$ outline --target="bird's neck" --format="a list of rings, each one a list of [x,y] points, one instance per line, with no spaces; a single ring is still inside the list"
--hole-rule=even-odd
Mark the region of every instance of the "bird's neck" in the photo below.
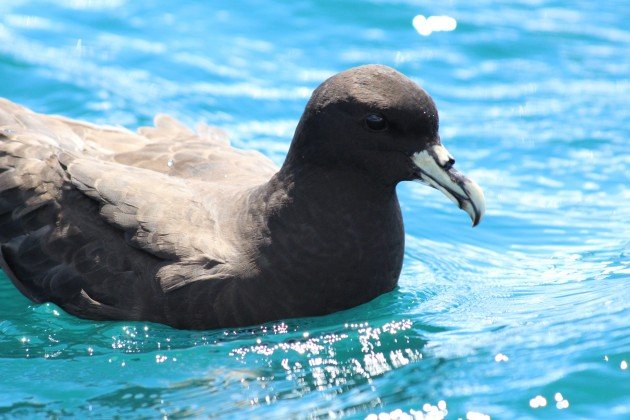
[[[319,203],[324,205],[330,210],[338,210],[355,209],[357,202],[369,203],[374,210],[381,207],[386,207],[390,201],[397,201],[394,185],[385,185],[377,180],[365,170],[357,169],[349,169],[311,164],[303,161],[294,163],[287,161],[280,170],[270,181],[267,185],[268,192],[274,192],[280,190],[285,191],[290,198],[298,201],[303,200],[307,203],[314,203],[315,199],[325,200]]]
[[[402,263],[404,240],[402,219],[394,187],[385,187],[376,183],[364,173],[301,164],[298,168],[287,164],[258,192],[257,205],[262,215],[261,255],[256,264],[269,286],[285,294],[283,304],[300,307],[306,316],[347,308],[367,301],[393,288],[396,284]]]

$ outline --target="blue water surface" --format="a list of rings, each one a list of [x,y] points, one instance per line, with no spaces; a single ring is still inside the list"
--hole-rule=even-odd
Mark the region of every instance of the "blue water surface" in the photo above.
[[[629,180],[630,88],[630,1],[551,0],[487,1],[344,0],[242,1],[58,0],[43,1],[3,0],[0,4],[0,95],[41,112],[134,128],[151,123],[154,114],[166,111],[192,127],[201,122],[225,128],[236,146],[257,149],[281,164],[309,93],[328,76],[352,66],[375,62],[393,66],[425,87],[436,100],[441,116],[441,136],[460,168],[485,188],[488,211],[479,228],[470,229],[468,217],[438,192],[418,184],[398,186],[406,227],[406,253],[399,288],[361,307],[323,317],[289,320],[238,330],[180,331],[156,324],[79,320],[51,304],[33,305],[2,276],[0,280],[0,416],[251,416],[260,418],[366,416],[449,418],[630,418],[630,184]],[[416,16],[450,16],[457,28],[423,35],[411,24]]]

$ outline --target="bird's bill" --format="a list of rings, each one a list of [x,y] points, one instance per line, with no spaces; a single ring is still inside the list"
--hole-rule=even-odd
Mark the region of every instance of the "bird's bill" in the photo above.
[[[485,213],[485,200],[483,192],[477,183],[457,171],[453,167],[453,159],[447,150],[440,144],[435,144],[424,150],[413,154],[411,158],[416,168],[416,180],[439,190],[462,209],[467,212],[472,220],[472,227],[477,225]]]

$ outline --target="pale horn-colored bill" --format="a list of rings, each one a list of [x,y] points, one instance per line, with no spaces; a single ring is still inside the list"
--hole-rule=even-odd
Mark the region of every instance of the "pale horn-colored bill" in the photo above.
[[[454,161],[448,151],[440,144],[435,144],[425,150],[416,153],[411,156],[412,160],[417,169],[418,181],[419,181],[439,190],[444,194],[460,208],[467,212],[472,220],[473,227],[477,225],[485,213],[485,200],[483,192],[477,183],[458,172],[453,167]]]

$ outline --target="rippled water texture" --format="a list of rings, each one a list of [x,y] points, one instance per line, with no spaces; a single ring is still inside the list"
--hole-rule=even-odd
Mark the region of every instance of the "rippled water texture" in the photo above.
[[[441,112],[441,136],[461,167],[485,188],[488,207],[487,218],[473,230],[466,216],[439,193],[420,185],[401,185],[398,190],[406,222],[407,246],[400,288],[364,306],[325,317],[293,320],[239,330],[188,332],[153,324],[82,321],[51,305],[31,305],[3,276],[0,280],[0,415],[156,415],[365,416],[382,413],[470,418],[484,414],[497,418],[552,417],[628,418],[630,412],[630,275],[628,249],[630,234],[629,142],[630,4],[626,1],[423,1],[401,0],[348,1],[232,2],[184,1],[156,3],[148,0],[75,0],[31,1],[5,0],[0,3],[0,94],[37,111],[132,127],[148,124],[156,112],[168,112],[192,126],[202,121],[226,129],[237,146],[258,149],[280,163],[310,92],[324,78],[348,67],[368,63],[387,63],[415,79],[433,95]],[[427,31],[428,16],[449,16],[442,31]]]

